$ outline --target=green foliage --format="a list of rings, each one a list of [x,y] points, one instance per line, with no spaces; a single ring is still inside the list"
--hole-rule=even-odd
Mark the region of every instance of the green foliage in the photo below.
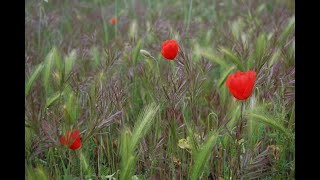
[[[226,69],[224,73],[222,75],[218,83],[218,87],[221,88],[221,86],[225,84],[227,78],[234,69],[235,71],[235,66],[231,66],[230,68]]]
[[[242,18],[239,18],[231,24],[231,28],[232,34],[236,40],[239,40],[241,33],[243,30],[245,26],[245,24]]]
[[[295,30],[295,17],[291,17],[289,20],[287,25],[284,30],[283,30],[279,40],[279,46],[282,47],[284,46],[286,42],[288,37],[293,30]]]
[[[149,131],[154,120],[156,114],[159,108],[160,107],[153,103],[143,109],[143,110],[138,117],[138,119],[135,124],[136,124],[133,130],[132,135],[131,134],[128,129],[124,129],[121,136],[121,148],[120,152],[121,156],[121,172],[120,179],[124,180],[127,179],[131,178],[133,176],[133,172],[136,162],[135,154],[134,152],[136,148],[142,137],[144,137],[148,131]]]
[[[54,47],[48,54],[44,62],[45,68],[44,66],[43,77],[43,82],[46,94],[50,94],[51,92],[51,84],[50,86],[49,82],[51,78],[52,70],[53,66],[53,62],[55,61],[57,53],[57,49]],[[57,60],[56,62],[58,62]]]
[[[26,165],[26,176],[25,178],[29,180],[48,180],[49,178],[48,174],[47,173],[42,166],[38,165],[39,166],[34,169],[30,166],[32,165]]]
[[[227,124],[228,129],[230,129],[230,130],[234,128],[237,123],[237,122],[240,118],[240,110],[241,112],[240,108],[241,108],[239,104],[238,106],[237,106],[233,108],[228,111],[228,115],[232,117],[231,118],[229,122]]]
[[[273,54],[268,64],[268,68],[270,68],[270,67],[278,62],[280,58],[280,51],[281,50],[277,49],[276,50]]]
[[[141,138],[147,133],[150,128],[157,111],[158,111],[159,107],[154,104],[150,104],[150,105],[146,107],[142,113],[138,116],[138,121],[137,119],[136,124],[133,130],[131,141],[131,149],[133,150],[136,146]]]
[[[187,28],[186,28],[188,32],[190,24],[191,20],[192,10],[192,2],[194,1],[190,0],[189,1],[189,8],[188,13],[187,24]]]
[[[237,68],[243,72],[245,71],[245,69],[239,58],[232,52],[227,48],[223,47],[220,47],[220,51],[225,54],[227,59],[231,60],[232,63],[237,66]]]
[[[137,64],[139,59],[140,51],[142,47],[142,40],[140,39],[137,43],[137,44],[134,49],[133,51],[132,58],[135,65]]]
[[[31,152],[31,147],[34,133],[32,129],[30,128],[25,127],[25,156],[28,157],[30,156]]]
[[[256,45],[255,58],[256,59],[260,61],[264,55],[265,51],[265,49],[269,48],[268,47],[267,42],[267,38],[265,33],[262,33],[257,39]]]
[[[226,65],[226,62],[220,57],[216,54],[212,52],[206,51],[201,52],[202,55],[210,60],[214,63],[218,64],[223,67],[227,66]]]
[[[77,59],[77,54],[76,50],[72,50],[68,56],[66,57],[65,58],[65,62],[64,60],[65,66],[65,73],[64,71],[65,76],[68,76],[71,72],[75,63],[76,57]]]
[[[78,96],[69,88],[66,88],[64,109],[64,113],[66,121],[72,124],[79,118],[80,112],[80,108],[78,100]]]
[[[28,80],[25,86],[25,95],[26,97],[29,93],[35,81],[39,76],[40,74],[43,69],[44,65],[42,63],[40,64],[36,67],[35,68],[35,69]]]
[[[272,127],[278,130],[284,134],[287,138],[290,138],[291,137],[289,132],[280,124],[276,121],[262,115],[257,114],[253,113],[249,113],[251,114],[248,114],[248,116],[253,118],[257,120],[258,121],[271,126]]]
[[[53,96],[48,97],[46,104],[46,108],[48,108],[58,101],[59,99],[63,94],[64,93],[56,93],[52,95]]]
[[[89,175],[92,174],[91,170],[89,166],[89,164],[86,158],[82,152],[80,152],[80,159],[81,167],[83,168],[84,172],[84,173]]]
[[[193,180],[198,179],[203,176],[201,175],[206,164],[209,159],[211,151],[215,144],[218,136],[218,133],[216,132],[212,132],[208,134],[208,138],[205,143],[201,146],[199,150],[194,156],[195,158],[193,166],[192,165],[191,178]]]

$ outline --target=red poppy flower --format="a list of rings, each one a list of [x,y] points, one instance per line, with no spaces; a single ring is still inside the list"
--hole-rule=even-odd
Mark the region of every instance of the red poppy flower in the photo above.
[[[165,59],[172,60],[177,56],[179,47],[177,41],[173,40],[166,40],[162,45],[162,49],[161,53]]]
[[[255,83],[256,77],[256,72],[252,70],[250,70],[246,72],[242,72],[238,70],[235,74],[230,74],[227,79],[226,81],[226,85],[229,89],[230,93],[236,98],[240,100],[244,100],[248,98],[252,93],[253,88]]]
[[[117,23],[117,19],[114,17],[113,16],[110,20],[111,25],[112,24],[116,24]]]
[[[60,141],[62,145],[65,145],[69,147],[70,149],[75,150],[81,147],[80,131],[79,130],[75,130],[72,134],[70,139],[70,131],[71,130],[67,131],[67,133],[66,137],[62,136],[61,138],[60,136]]]

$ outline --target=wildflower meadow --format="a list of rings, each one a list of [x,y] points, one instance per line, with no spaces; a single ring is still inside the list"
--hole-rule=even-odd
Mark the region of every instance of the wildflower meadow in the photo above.
[[[73,179],[118,179],[122,180],[207,179],[217,180],[252,179],[295,179],[295,2],[291,0],[142,0],[26,0],[25,5],[25,178],[30,180]]]

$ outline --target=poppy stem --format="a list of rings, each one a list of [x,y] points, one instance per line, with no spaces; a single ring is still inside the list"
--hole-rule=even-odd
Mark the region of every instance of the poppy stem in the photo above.
[[[242,124],[243,120],[242,122],[243,118],[243,111],[244,103],[242,100],[241,105],[241,109],[240,120],[240,124],[239,131],[240,129],[239,133],[241,136],[242,130]]]
[[[236,134],[236,142],[237,156],[238,168],[237,166],[238,170],[238,175],[240,175],[241,169],[241,158],[240,160],[241,152],[241,148],[239,143],[241,139],[242,130],[243,122],[243,115],[244,101],[241,102],[240,119],[238,123],[238,130]]]

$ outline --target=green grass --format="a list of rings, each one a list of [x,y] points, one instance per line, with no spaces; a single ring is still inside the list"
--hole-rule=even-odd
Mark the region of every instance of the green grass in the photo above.
[[[25,104],[25,179],[213,179],[295,179],[295,22],[294,1],[288,0],[211,1],[207,0],[196,1],[110,0],[78,1],[39,1],[31,0],[26,3],[25,15],[26,33]],[[250,69],[257,71],[257,80],[251,97],[242,102],[233,98],[225,84],[228,75],[239,70],[246,71]],[[79,129],[81,133],[82,147],[75,152],[60,144],[59,139],[68,129]],[[179,43],[179,53],[174,61],[166,61],[160,53],[162,42],[168,39],[176,39]],[[112,16],[118,19],[117,25],[112,25],[108,22]]]

